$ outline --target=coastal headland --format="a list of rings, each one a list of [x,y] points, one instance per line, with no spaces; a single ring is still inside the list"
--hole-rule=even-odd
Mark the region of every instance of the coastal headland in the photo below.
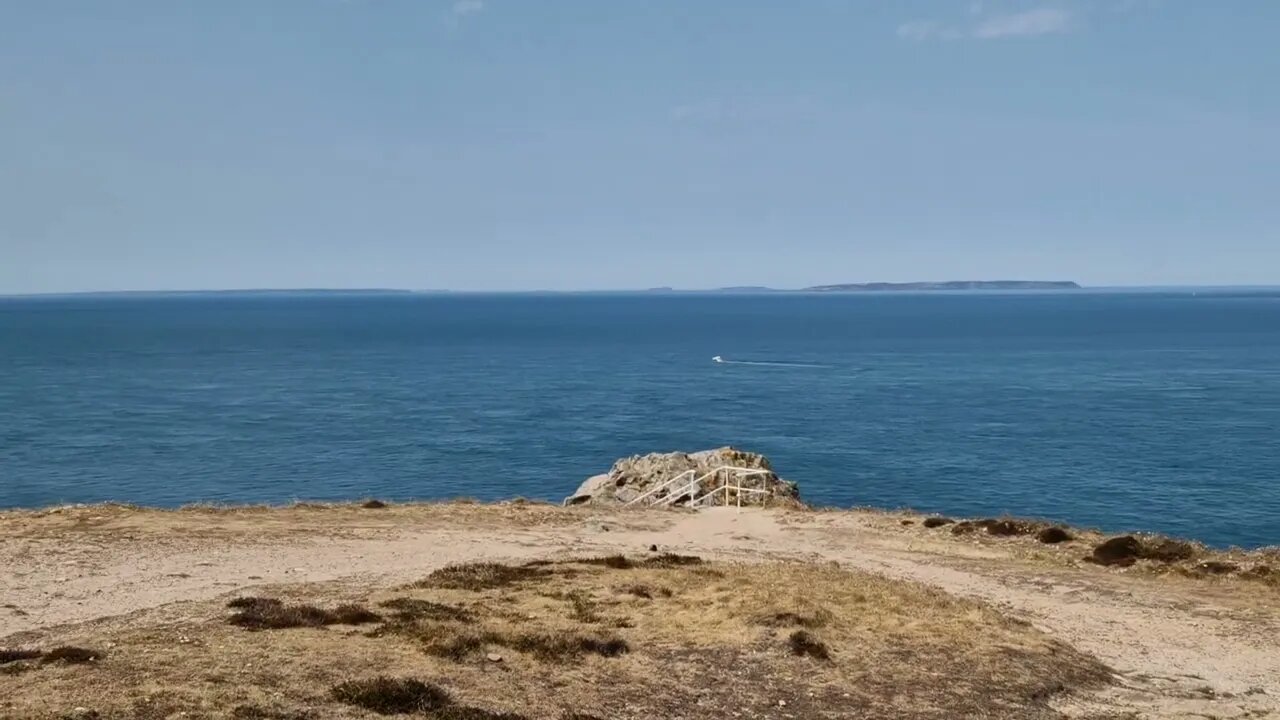
[[[596,504],[562,507],[530,502],[407,504],[367,503],[160,510],[107,504],[0,513],[0,718],[374,718],[390,712],[437,718],[846,717],[911,718],[1262,718],[1280,711],[1280,585],[1270,573],[1280,560],[1275,551],[1227,552],[1142,536],[1119,542],[1092,531],[1000,518],[964,520],[897,512],[756,507],[628,509]]]

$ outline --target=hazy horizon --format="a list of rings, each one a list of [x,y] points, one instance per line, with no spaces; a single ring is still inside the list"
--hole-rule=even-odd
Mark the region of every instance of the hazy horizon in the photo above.
[[[741,286],[800,287],[861,279],[904,282],[930,278],[1069,278],[1087,286],[1260,286],[1280,282],[1280,132],[1280,55],[1272,47],[1280,5],[1181,3],[1155,0],[917,0],[889,3],[825,0],[785,4],[752,0],[728,6],[670,1],[628,4],[575,0],[285,0],[179,4],[158,0],[111,4],[71,0],[55,3],[9,3],[0,9],[0,74],[7,90],[0,116],[0,294],[175,290],[185,288],[449,288],[456,291],[591,290]]]
[[[793,293],[809,292],[815,295],[841,295],[838,291],[816,291],[822,284],[801,287],[749,286],[695,287],[675,287],[569,288],[565,290],[531,287],[508,290],[457,290],[445,287],[237,287],[167,288],[163,290],[93,290],[0,293],[0,297],[45,297],[111,295],[225,295],[237,293],[353,293],[383,293],[405,295],[610,295],[651,295],[664,292],[679,293],[708,293],[757,290],[766,292]],[[1247,290],[1270,291],[1280,290],[1280,283],[1240,284],[1115,284],[1111,286],[1095,286],[1081,283],[1075,290],[1029,290],[1025,291],[963,290],[949,292],[1004,292],[1010,295],[1021,292],[1039,292],[1156,291]],[[999,282],[1001,281],[904,281],[925,283],[960,282]],[[919,290],[914,292],[944,293],[948,291]],[[853,291],[846,294],[871,293],[878,291]],[[870,284],[883,281],[862,281]],[[1018,282],[1024,278],[1011,278]],[[897,291],[906,294],[914,291]]]

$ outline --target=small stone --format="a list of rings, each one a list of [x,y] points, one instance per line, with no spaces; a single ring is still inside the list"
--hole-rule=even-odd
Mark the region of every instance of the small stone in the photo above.
[[[494,653],[489,653],[486,657],[488,661],[494,663],[498,663],[503,661],[503,657],[501,655]]]
[[[651,544],[649,547],[649,552],[658,552],[658,546],[655,544]]]
[[[788,703],[784,700],[779,700],[778,702],[778,706],[781,707],[786,707]]]

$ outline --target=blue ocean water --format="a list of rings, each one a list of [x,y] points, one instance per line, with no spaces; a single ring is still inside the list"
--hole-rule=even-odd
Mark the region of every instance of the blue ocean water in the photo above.
[[[279,297],[85,297],[0,299],[0,508],[111,500],[169,506],[191,501],[272,502],[296,499],[562,497],[621,455],[731,445],[766,453],[810,502],[838,505],[908,506],[947,513],[1043,516],[1111,530],[1147,528],[1242,547],[1280,543],[1280,292],[1091,293],[1036,294],[363,296]]]

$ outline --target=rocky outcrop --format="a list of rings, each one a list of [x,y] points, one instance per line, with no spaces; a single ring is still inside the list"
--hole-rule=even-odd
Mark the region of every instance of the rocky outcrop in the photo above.
[[[768,494],[742,493],[741,505],[799,504],[799,494],[797,485],[777,477],[767,459],[761,454],[726,448],[689,453],[656,453],[619,459],[608,473],[594,476],[585,480],[575,493],[564,501],[565,505],[589,504],[623,505],[646,494],[684,472],[692,470],[695,477],[701,477],[722,466],[768,471],[764,476],[743,477],[742,487],[766,489]],[[724,478],[708,477],[697,488],[681,493],[681,497],[671,497],[670,493],[682,490],[677,486],[658,491],[651,497],[670,500],[675,505],[686,504],[692,499],[720,486]],[[738,504],[737,494],[731,489],[728,494],[718,493],[707,500],[706,504]]]

